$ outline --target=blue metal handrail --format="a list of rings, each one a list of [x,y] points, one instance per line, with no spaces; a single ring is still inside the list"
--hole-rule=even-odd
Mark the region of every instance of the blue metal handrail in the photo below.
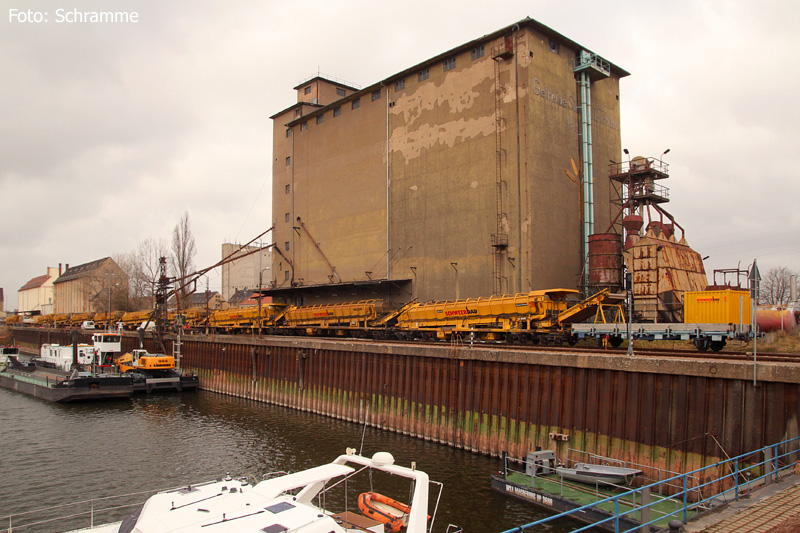
[[[734,492],[734,501],[740,498],[740,487],[748,485],[752,486],[757,482],[774,476],[774,481],[778,481],[781,472],[794,467],[794,461],[781,467],[778,460],[792,454],[800,453],[800,436],[775,444],[766,446],[758,450],[740,455],[699,469],[597,501],[566,512],[558,514],[524,525],[507,530],[501,533],[521,533],[530,528],[573,515],[605,503],[613,502],[615,509],[614,515],[586,526],[574,529],[572,533],[587,531],[601,524],[613,521],[615,533],[624,533],[638,531],[645,526],[649,526],[660,520],[673,516],[687,524],[689,512],[730,493]],[[651,507],[660,502],[654,502],[620,513],[619,501],[624,498],[635,498],[635,493],[640,493],[647,489],[654,489],[665,483],[681,483],[683,490],[672,497],[683,500],[681,506],[674,511],[626,530],[620,530],[619,518]],[[695,502],[689,502],[689,494],[688,481],[690,477],[696,476],[712,468],[724,468],[731,472],[691,488],[692,492],[729,479],[733,479],[733,486],[713,496],[701,499]],[[762,452],[767,457],[762,461],[741,469],[741,464],[745,459]],[[751,471],[764,466],[765,473],[740,484],[740,478],[747,476]],[[779,455],[779,447],[788,445],[795,442],[794,448]]]

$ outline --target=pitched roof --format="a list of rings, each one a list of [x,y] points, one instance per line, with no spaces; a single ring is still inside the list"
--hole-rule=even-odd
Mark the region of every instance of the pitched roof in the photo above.
[[[40,287],[49,279],[50,275],[41,275],[31,279],[24,285],[18,290],[22,291],[32,289]]]
[[[207,302],[219,294],[218,291],[204,291],[202,292],[192,293],[181,299],[181,307],[185,309],[193,307],[198,307],[205,306]],[[174,307],[176,304],[176,296],[171,296],[168,302],[168,306]]]
[[[70,281],[88,276],[99,268],[105,262],[110,259],[110,257],[106,257],[91,262],[69,268],[53,283],[55,284]]]
[[[228,303],[232,306],[239,306],[249,301],[250,304],[255,305],[258,301],[253,297],[258,292],[253,289],[241,289],[237,291],[229,298]]]

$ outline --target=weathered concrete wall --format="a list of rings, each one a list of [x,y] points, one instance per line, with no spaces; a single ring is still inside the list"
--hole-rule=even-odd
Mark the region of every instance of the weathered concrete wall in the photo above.
[[[578,287],[582,268],[582,212],[580,187],[563,172],[581,164],[580,91],[573,68],[581,46],[530,21],[459,46],[339,100],[322,102],[326,107],[290,108],[274,116],[273,153],[273,209],[275,242],[295,263],[295,282],[304,285],[338,282],[316,245],[320,247],[344,281],[414,278],[411,293],[395,295],[404,301],[476,297],[556,287]],[[621,150],[619,78],[627,74],[615,67],[608,78],[592,81],[595,230],[606,231],[619,206],[611,202],[618,198],[608,178],[608,160],[619,159]],[[274,272],[278,287],[289,287],[285,260],[276,256]],[[298,226],[299,215],[315,237],[311,241]],[[493,248],[499,234],[508,246]]]
[[[727,456],[732,456],[798,435],[797,415],[800,410],[800,367],[768,362],[758,365],[758,386],[754,388],[752,364],[695,360],[629,358],[622,355],[606,356],[442,346],[422,346],[319,340],[266,342],[256,345],[233,338],[229,345],[190,340],[185,344],[186,366],[198,370],[204,388],[359,422],[366,418],[371,425],[495,456],[505,449],[518,457],[540,445],[565,454],[568,447],[675,471],[689,471]],[[550,439],[550,432],[569,436],[567,442]]]

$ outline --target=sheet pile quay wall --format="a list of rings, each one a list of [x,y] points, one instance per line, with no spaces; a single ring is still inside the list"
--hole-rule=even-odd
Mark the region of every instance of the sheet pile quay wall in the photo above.
[[[556,449],[565,456],[568,447],[682,473],[798,435],[798,413],[800,409],[800,366],[780,363],[758,363],[755,388],[753,384],[753,364],[710,360],[628,357],[620,352],[598,355],[445,345],[437,346],[339,340],[188,336],[182,338],[183,367],[199,374],[202,389],[312,412],[406,434],[481,453],[499,455],[504,449],[517,458],[538,447]],[[24,339],[28,345],[57,342],[40,333],[38,338]],[[138,339],[127,335],[122,346],[126,349],[138,347]],[[147,339],[145,347],[153,351],[152,339]]]

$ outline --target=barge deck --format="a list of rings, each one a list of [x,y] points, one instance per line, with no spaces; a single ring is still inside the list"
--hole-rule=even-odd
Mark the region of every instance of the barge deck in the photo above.
[[[134,386],[132,378],[124,376],[88,375],[78,375],[73,377],[67,373],[51,369],[31,368],[20,364],[20,367],[11,366],[0,371],[0,387],[31,396],[54,402],[67,402],[103,399],[126,399],[131,397],[134,391]]]
[[[567,480],[562,473],[550,470],[546,473],[532,473],[537,471],[535,465],[516,460],[504,455],[504,467],[502,471],[491,476],[492,489],[558,514],[586,507],[570,516],[581,523],[593,525],[599,530],[614,532],[619,531],[655,532],[667,530],[671,513],[681,508],[682,502],[671,498],[648,492],[637,499],[635,491],[630,498],[620,498],[616,501],[605,501],[631,490],[629,486],[620,486],[605,482],[590,484]],[[514,469],[511,465],[520,465],[521,470]],[[690,519],[697,513],[689,512]]]

